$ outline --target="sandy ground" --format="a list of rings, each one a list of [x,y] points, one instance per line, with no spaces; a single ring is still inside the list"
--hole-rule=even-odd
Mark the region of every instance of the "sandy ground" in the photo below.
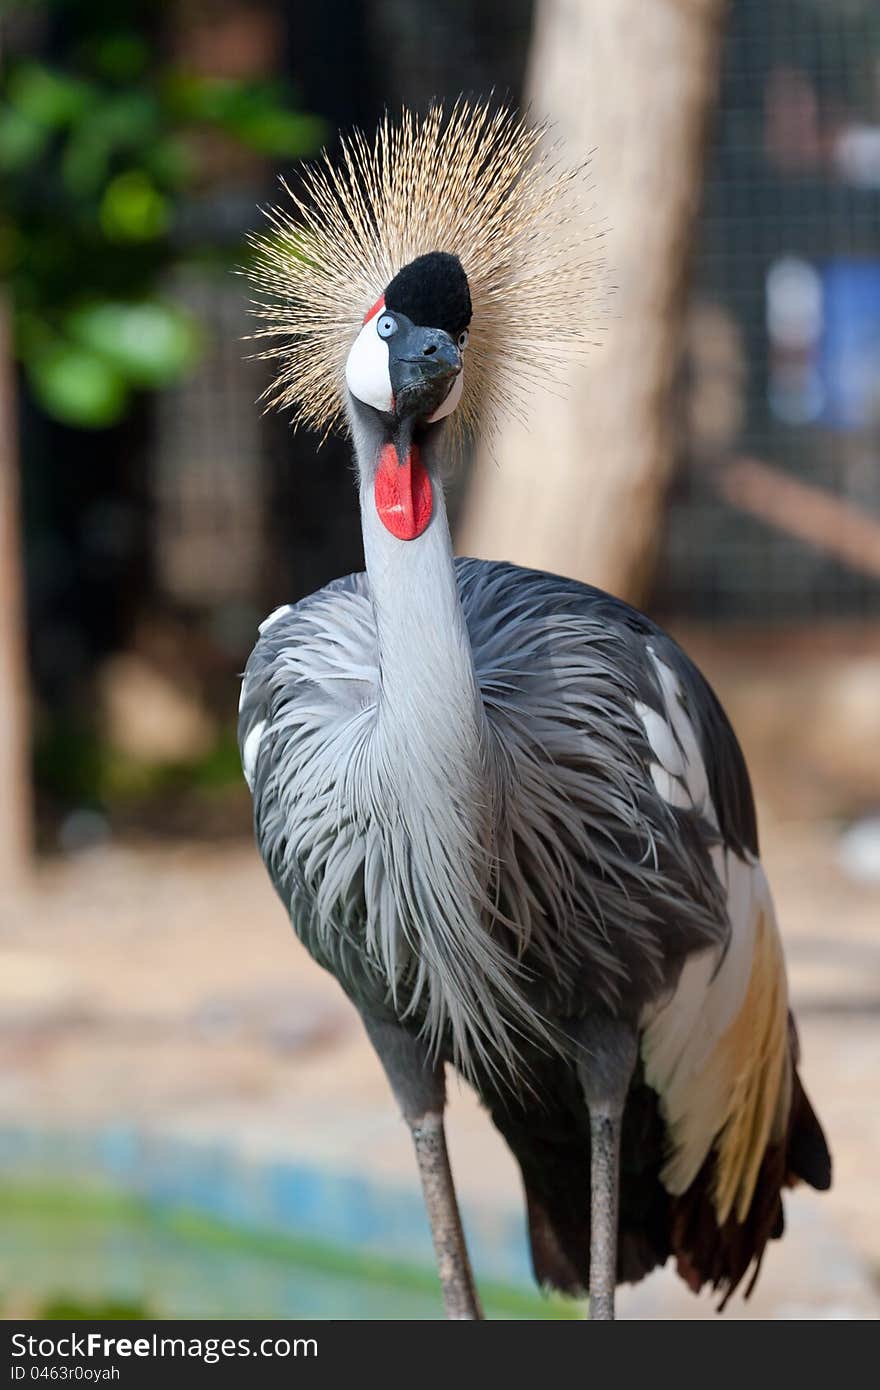
[[[407,1134],[397,1118],[383,1077],[347,1001],[294,940],[252,847],[244,842],[228,846],[110,847],[42,864],[28,896],[4,905],[0,919],[0,1106],[7,1123],[75,1125],[123,1120],[192,1139],[232,1139],[244,1152],[302,1157],[408,1184],[415,1182]],[[880,1146],[880,933],[880,888],[848,880],[838,863],[837,786],[812,752],[798,767],[810,790],[809,819],[791,819],[798,792],[787,774],[775,785],[779,713],[772,694],[753,682],[736,698],[736,680],[726,677],[759,751],[764,857],[779,906],[803,1044],[805,1081],[829,1134],[835,1156],[835,1188],[827,1197],[794,1193],[789,1237],[769,1253],[758,1294],[737,1316],[873,1317],[880,1311],[880,1187],[876,1179]],[[463,1088],[453,1094],[450,1124],[454,1165],[462,1190],[475,1201],[517,1204],[520,1190],[512,1162],[470,1094]],[[703,1316],[709,1313],[664,1272],[622,1299],[624,1311],[634,1316]],[[763,723],[748,712],[748,700],[767,701]]]

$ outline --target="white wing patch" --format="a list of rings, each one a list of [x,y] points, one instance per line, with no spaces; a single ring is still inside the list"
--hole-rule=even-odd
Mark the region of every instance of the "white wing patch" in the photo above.
[[[263,635],[278,621],[287,615],[292,611],[290,604],[285,604],[275,608],[259,625],[259,633]],[[243,678],[241,686],[238,707],[239,715],[242,711],[247,697],[248,681]]]
[[[660,795],[671,805],[683,807],[692,805],[692,798],[685,782],[687,770],[682,752],[675,740],[670,724],[659,714],[649,706],[641,702],[636,702],[635,710],[645,729],[649,742],[657,760],[650,767],[653,782]]]
[[[276,622],[291,612],[291,604],[283,604],[271,612],[259,625],[259,631],[261,635],[265,634],[272,626]]]
[[[242,762],[245,778],[250,789],[253,790],[254,775],[261,738],[266,725],[266,720],[261,720],[252,727],[245,738],[242,749]]]
[[[788,999],[783,958],[769,886],[759,861],[741,857],[719,844],[710,851],[715,871],[725,889],[731,933],[726,951],[714,947],[696,954],[686,962],[672,996],[643,1017],[642,1054],[647,1082],[657,1091],[668,1130],[670,1149],[661,1177],[672,1194],[682,1194],[694,1180],[713,1144],[718,1150],[716,1209],[720,1222],[735,1208],[739,1221],[747,1214],[763,1152],[787,1113],[790,1090],[787,1017]],[[650,768],[655,787],[670,805],[695,808],[717,828],[717,817],[695,731],[686,714],[676,675],[649,650],[662,690],[666,718],[643,704],[635,706],[656,760]]]
[[[635,707],[657,761],[651,764],[652,779],[659,793],[669,804],[680,807],[692,806],[717,826],[715,809],[711,802],[706,771],[695,730],[685,711],[680,687],[674,672],[660,660],[649,645],[648,650],[661,687],[666,717],[641,702],[636,703]]]

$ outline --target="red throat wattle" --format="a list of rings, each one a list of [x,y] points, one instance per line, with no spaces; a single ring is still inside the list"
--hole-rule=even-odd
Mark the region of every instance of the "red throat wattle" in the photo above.
[[[400,461],[395,446],[389,442],[382,448],[374,484],[374,494],[377,513],[386,529],[399,540],[413,540],[423,533],[432,519],[432,493],[430,479],[420,460],[419,448],[410,444],[404,460]]]

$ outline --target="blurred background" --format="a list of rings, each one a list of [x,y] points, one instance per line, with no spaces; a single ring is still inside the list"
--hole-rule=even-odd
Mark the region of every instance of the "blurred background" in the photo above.
[[[777,895],[812,1093],[835,1148],[837,1187],[828,1199],[793,1196],[790,1239],[769,1253],[756,1297],[733,1315],[874,1317],[880,1307],[880,1106],[880,205],[880,12],[873,0],[466,0],[116,0],[5,0],[0,81],[0,1166],[0,1305],[7,1316],[121,1310],[146,1316],[439,1316],[440,1308],[406,1135],[352,1010],[293,939],[254,851],[234,737],[239,675],[263,615],[363,563],[346,443],[323,446],[255,403],[268,382],[264,365],[249,359],[245,237],[286,176],[353,124],[370,129],[385,108],[490,92],[550,117],[572,162],[589,153],[614,294],[597,349],[559,395],[535,400],[528,430],[506,428],[491,460],[477,444],[453,485],[458,549],[567,572],[630,597],[670,627],[706,671],[727,706],[753,769],[769,873]],[[513,1165],[464,1090],[452,1102],[452,1152],[489,1308],[497,1316],[562,1316],[571,1310],[531,1293]],[[627,1296],[624,1315],[710,1316],[664,1272]],[[525,458],[538,438],[547,449],[541,496],[529,490]]]

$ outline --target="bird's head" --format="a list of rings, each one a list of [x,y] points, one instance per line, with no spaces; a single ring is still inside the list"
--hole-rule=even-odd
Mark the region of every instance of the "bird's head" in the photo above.
[[[461,262],[454,254],[434,251],[417,257],[403,266],[369,310],[346,358],[345,376],[349,399],[349,415],[361,439],[373,441],[358,451],[362,482],[372,488],[376,512],[385,527],[399,540],[414,540],[426,530],[433,513],[433,486],[424,462],[437,457],[436,450],[423,451],[423,443],[460,404],[464,382],[464,358],[472,312],[469,284]]]
[[[388,516],[397,515],[398,478],[389,461],[394,453],[404,474],[412,451],[423,447],[427,467],[477,432],[490,437],[503,414],[524,415],[530,390],[568,371],[574,354],[590,343],[601,298],[603,261],[589,227],[584,165],[562,166],[544,138],[546,131],[491,103],[461,101],[448,110],[434,106],[423,118],[404,111],[398,121],[385,117],[373,141],[356,132],[341,141],[340,152],[303,169],[300,191],[285,186],[287,206],[267,210],[269,229],[250,238],[254,254],[247,272],[259,295],[253,311],[264,323],[254,336],[273,341],[260,355],[277,363],[277,374],[264,396],[323,434],[346,424],[355,434],[362,484],[376,468],[377,499],[387,481]],[[406,534],[420,535],[415,520]]]
[[[452,413],[461,400],[464,382],[464,359],[472,313],[468,280],[458,256],[445,252],[431,252],[418,257],[398,271],[368,313],[348,355],[345,368],[346,384],[354,399],[399,422],[417,425],[436,422]]]

